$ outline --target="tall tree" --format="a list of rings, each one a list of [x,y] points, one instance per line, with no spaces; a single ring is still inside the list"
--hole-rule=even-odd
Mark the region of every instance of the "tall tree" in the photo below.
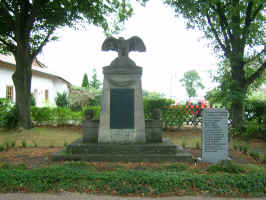
[[[198,96],[197,95],[197,90],[198,88],[203,89],[204,87],[204,86],[201,81],[200,77],[197,72],[198,71],[192,70],[185,72],[183,77],[180,81],[185,88],[189,97],[189,98]]]
[[[102,84],[100,80],[98,80],[96,69],[93,69],[93,74],[92,79],[89,83],[89,87],[97,89],[99,89]]]
[[[16,64],[16,69],[12,77],[15,86],[16,96],[16,104],[18,112],[18,116],[19,126],[26,128],[31,128],[32,124],[30,114],[30,97],[32,72],[31,67],[34,59],[46,44],[48,42],[57,38],[53,36],[56,29],[65,26],[73,27],[83,21],[99,26],[106,30],[110,29],[110,22],[115,29],[119,23],[122,22],[130,16],[132,12],[132,8],[128,1],[129,0],[118,0],[108,1],[96,0],[94,1],[86,0],[5,0],[0,0],[0,52],[12,53],[15,58]],[[115,19],[111,22],[106,19]]]
[[[236,127],[242,124],[244,111],[244,96],[245,98],[249,86],[262,75],[266,68],[265,55],[265,10],[266,0],[164,0],[165,3],[173,7],[178,16],[180,13],[187,21],[187,26],[190,28],[197,28],[202,31],[203,31],[206,37],[211,40],[215,51],[220,53],[220,56],[229,60],[230,66],[230,72],[231,82],[230,89],[231,93],[237,94],[232,100],[231,109],[232,107],[232,119],[233,127]]]
[[[89,87],[89,83],[87,73],[85,73],[83,77],[82,84],[81,86],[86,88]]]

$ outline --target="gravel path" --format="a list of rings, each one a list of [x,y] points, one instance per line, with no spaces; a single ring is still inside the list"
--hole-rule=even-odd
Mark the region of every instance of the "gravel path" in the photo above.
[[[149,200],[153,199],[162,200],[231,200],[266,200],[266,197],[256,198],[220,198],[206,197],[202,196],[196,197],[189,196],[175,197],[150,198],[146,197],[145,198],[137,197],[124,197],[112,196],[98,195],[94,195],[75,193],[64,192],[62,193],[54,193],[56,194],[46,193],[0,193],[0,200]]]

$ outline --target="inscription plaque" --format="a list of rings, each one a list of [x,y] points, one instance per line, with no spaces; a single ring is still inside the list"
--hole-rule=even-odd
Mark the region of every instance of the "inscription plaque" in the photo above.
[[[110,129],[133,129],[134,127],[134,89],[110,89]]]
[[[203,161],[215,163],[224,160],[228,159],[228,111],[224,109],[205,109],[203,113],[203,124],[202,145],[202,157]]]

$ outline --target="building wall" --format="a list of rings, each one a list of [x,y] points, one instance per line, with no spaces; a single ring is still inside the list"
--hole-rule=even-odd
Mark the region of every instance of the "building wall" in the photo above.
[[[44,74],[37,72],[33,72],[32,77],[31,94],[35,95],[36,105],[36,106],[40,107],[47,106],[55,106],[55,99],[57,92],[59,93],[68,92],[68,88],[66,82],[56,77]],[[14,101],[15,99],[15,89],[12,78],[12,73],[13,75],[14,71],[11,67],[6,67],[5,68],[4,63],[0,62],[0,98],[6,98],[6,87],[9,86],[13,86],[14,94]],[[45,100],[45,90],[48,90],[48,101]]]

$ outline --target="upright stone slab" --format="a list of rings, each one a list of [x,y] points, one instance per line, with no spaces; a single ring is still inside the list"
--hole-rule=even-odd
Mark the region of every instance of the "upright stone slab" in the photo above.
[[[215,163],[219,162],[219,161],[228,159],[228,111],[224,109],[215,109],[211,108],[213,109],[205,109],[203,113],[203,124],[202,145],[202,160],[206,162]]]

